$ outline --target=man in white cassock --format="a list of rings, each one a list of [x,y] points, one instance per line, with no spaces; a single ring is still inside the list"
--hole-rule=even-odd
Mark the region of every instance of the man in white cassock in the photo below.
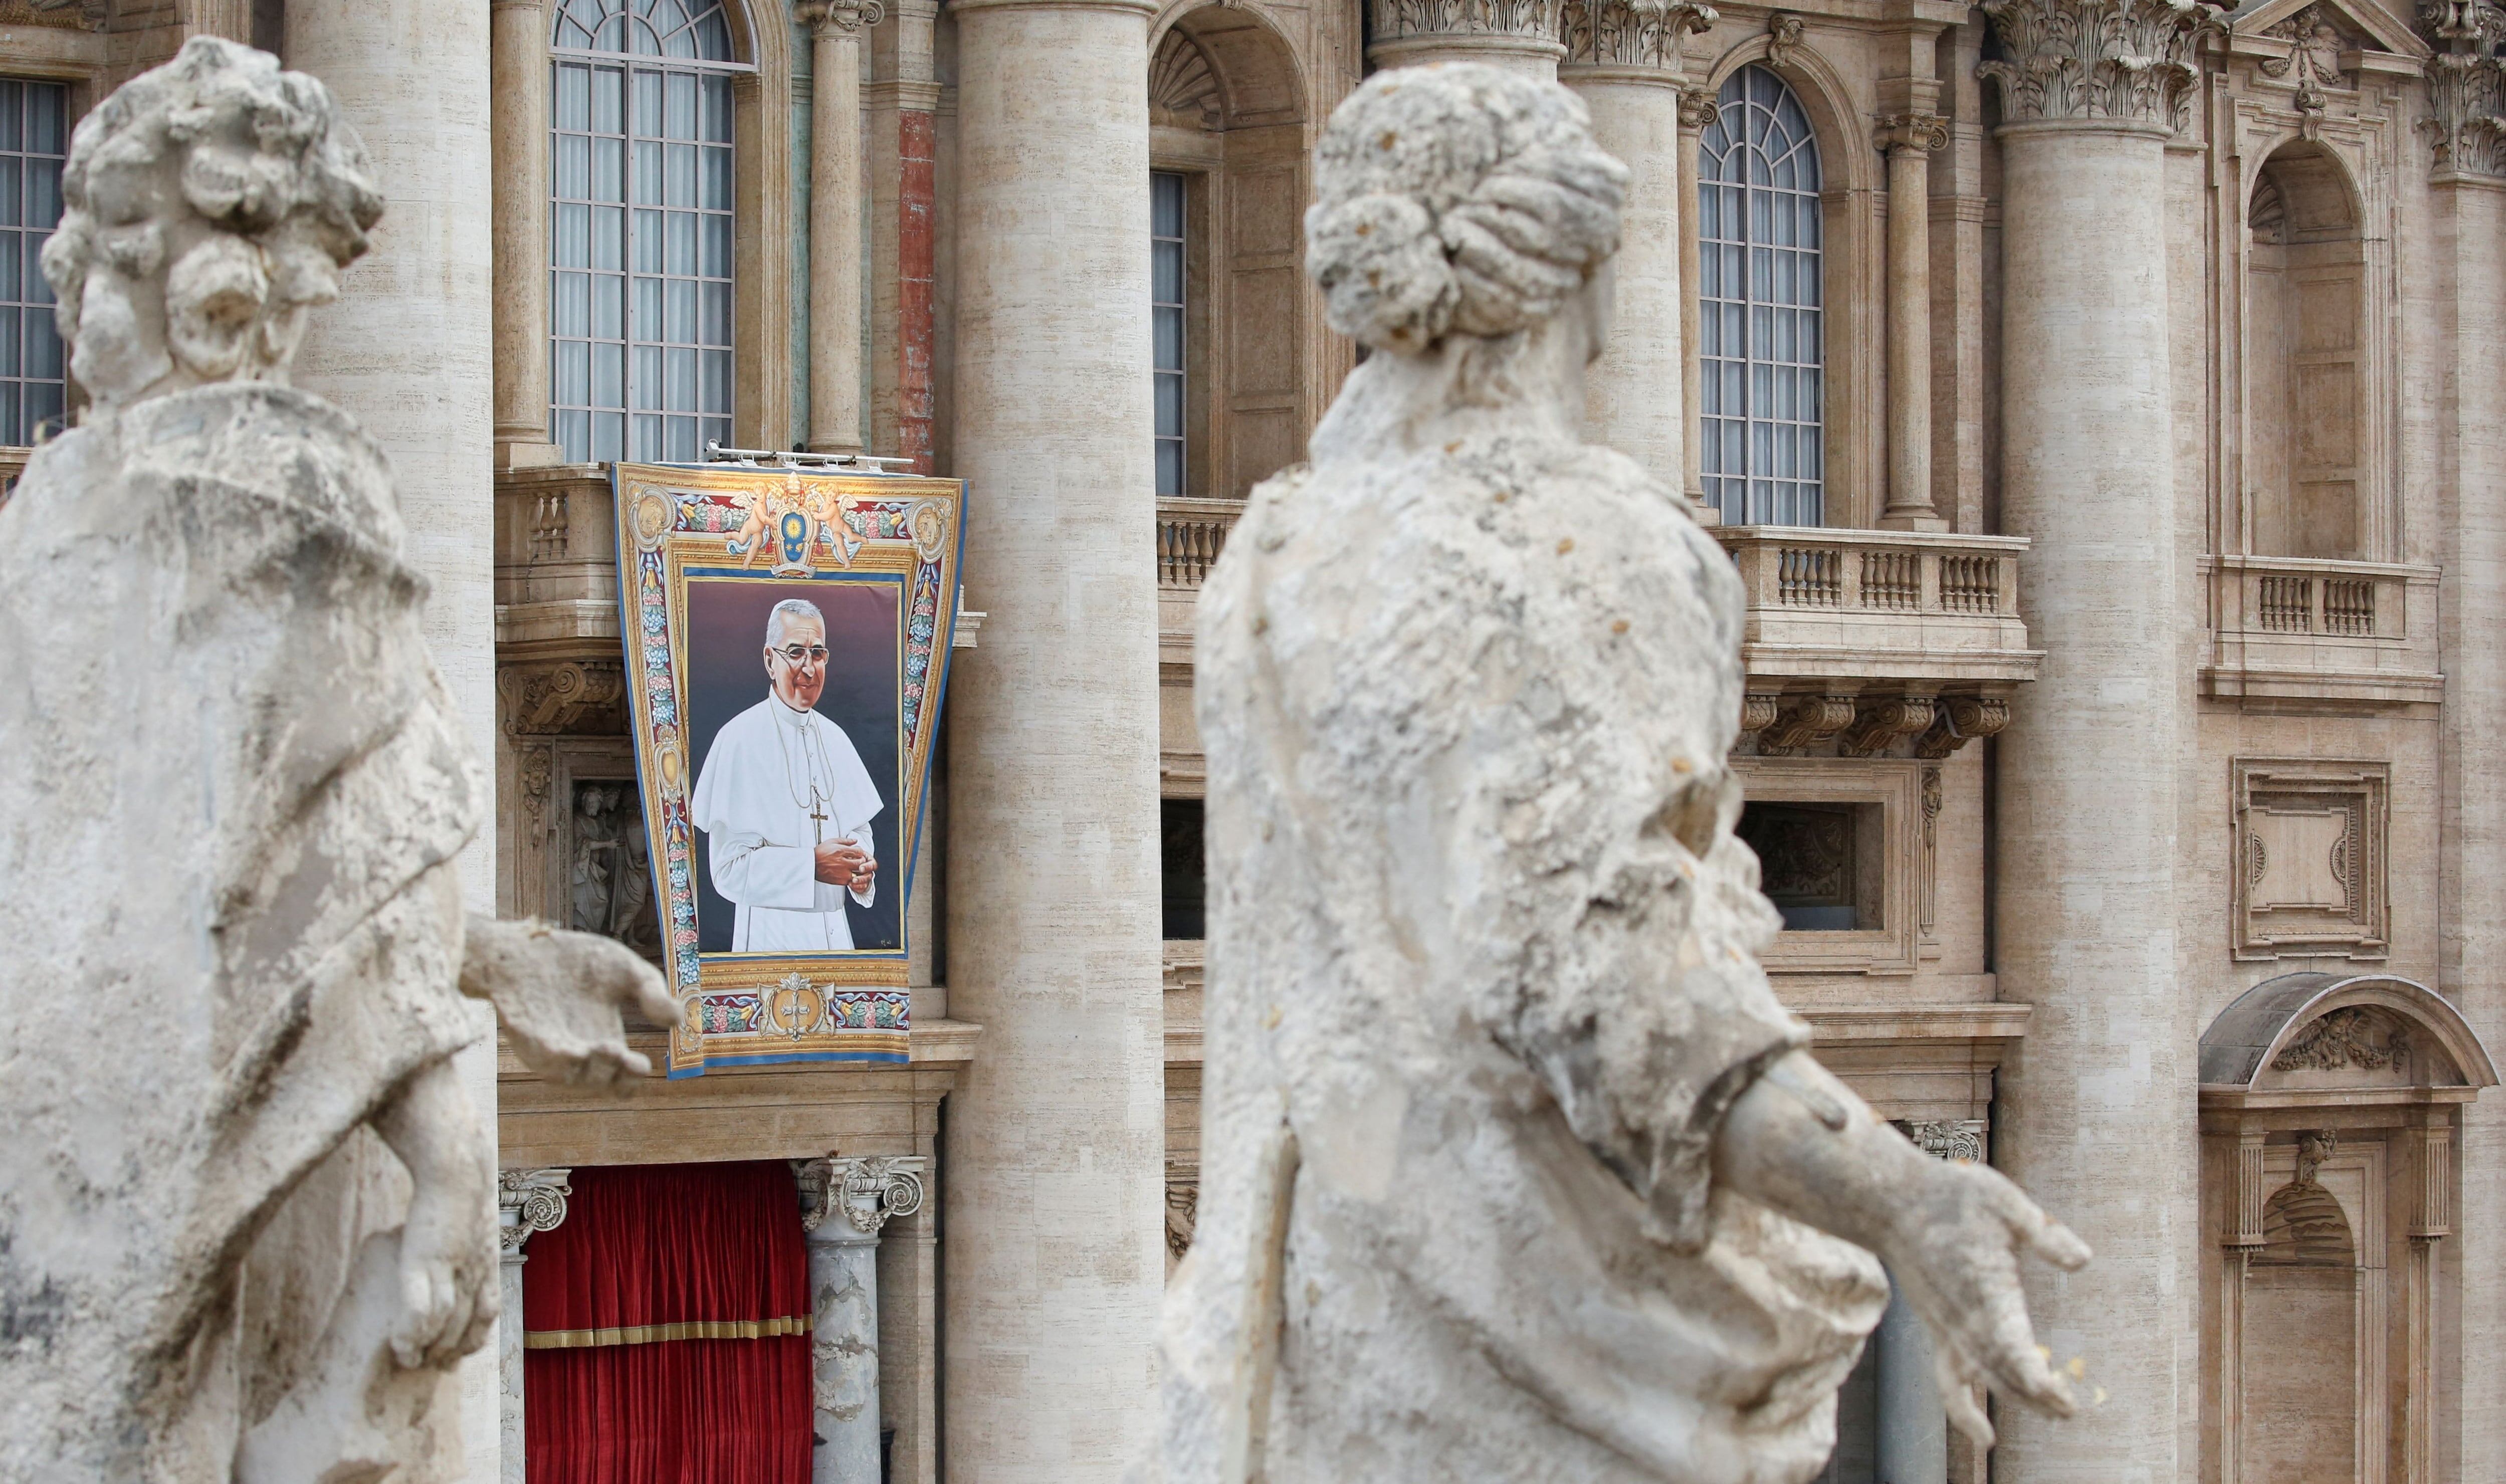
[[[845,731],[813,709],[825,684],[828,655],[825,619],[819,608],[804,599],[786,599],[770,614],[763,654],[771,693],[723,725],[702,760],[692,801],[692,822],[706,834],[714,890],[736,905],[734,952],[819,952],[853,948],[843,896],[867,908],[875,904],[877,865],[872,850],[871,824],[884,804]]]

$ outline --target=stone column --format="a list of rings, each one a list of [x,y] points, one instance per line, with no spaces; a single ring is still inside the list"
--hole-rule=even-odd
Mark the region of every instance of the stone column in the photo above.
[[[1157,1410],[1152,1356],[1163,1289],[1163,1013],[1159,882],[1158,636],[1149,320],[1147,0],[955,0],[958,83],[953,466],[973,488],[964,569],[968,605],[988,611],[982,647],[959,654],[950,695],[949,989],[952,1016],[984,1026],[984,1045],[950,1099],[947,1152],[946,1450],[951,1476],[1002,1484],[1115,1478],[1152,1444]]]
[[[1938,1384],[1933,1347],[1928,1331],[1891,1281],[1891,1298],[1873,1339],[1877,1375],[1877,1478],[1883,1484],[1946,1484],[1949,1459],[1947,1416]],[[1984,1162],[1986,1125],[1979,1119],[1901,1125],[1915,1146],[1938,1158]]]
[[[1876,138],[1887,160],[1888,206],[1886,294],[1889,472],[1886,507],[1878,523],[1884,529],[1945,531],[1949,523],[1936,513],[1931,487],[1932,427],[1929,156],[1949,143],[1948,120],[1936,114],[1915,112],[1883,117]]]
[[[522,467],[556,463],[560,452],[551,443],[549,427],[548,179],[550,71],[548,51],[549,19],[542,0],[491,0],[490,18],[494,341],[493,346],[494,438],[497,467]]]
[[[1371,21],[1367,56],[1379,68],[1446,61],[1477,61],[1545,80],[1554,80],[1565,49],[1560,43],[1561,0],[1530,0],[1517,5],[1453,5],[1441,0],[1383,0],[1368,7]]]
[[[1591,112],[1595,140],[1631,169],[1623,215],[1622,247],[1615,261],[1616,314],[1603,353],[1587,374],[1588,435],[1627,454],[1671,487],[1681,488],[1684,440],[1682,220],[1687,214],[1682,189],[1680,112],[1680,37],[1710,25],[1713,12],[1690,0],[1641,7],[1629,0],[1569,0],[1562,12],[1562,42],[1567,53],[1557,74],[1583,98]]]
[[[1701,365],[1696,349],[1700,342],[1699,298],[1695,288],[1701,283],[1700,249],[1695,211],[1686,208],[1699,199],[1700,133],[1720,116],[1717,95],[1711,88],[1683,88],[1679,102],[1680,132],[1677,145],[1677,187],[1682,207],[1679,220],[1680,282],[1690,290],[1680,295],[1682,490],[1704,524],[1720,524],[1721,511],[1707,506],[1701,479],[1703,452],[1701,430]]]
[[[861,30],[877,24],[885,13],[880,0],[804,0],[797,13],[811,31],[811,146],[809,249],[809,450],[819,452],[859,452],[862,448],[862,241]]]
[[[566,1217],[570,1187],[567,1168],[500,1172],[498,1185],[501,1297],[496,1350],[500,1379],[498,1452],[500,1484],[524,1484],[526,1473],[524,1391],[525,1373],[522,1269],[528,1238],[560,1225]]]
[[[2057,1366],[2081,1358],[2108,1402],[2058,1424],[2011,1406],[1996,1466],[2016,1480],[2187,1480],[2197,1467],[2199,1398],[2193,1354],[2200,1235],[2183,1214],[2197,1209],[2196,1005],[2178,976],[2177,780],[2171,761],[2189,740],[2190,676],[2178,667],[2177,512],[2172,478],[2164,155],[2206,12],[2190,0],[1987,0],[2009,59],[1985,64],[2002,91],[2004,529],[2034,539],[2022,570],[2032,628],[2047,657],[2000,741],[1998,973],[2003,996],[2036,1007],[2025,1043],[2005,1068],[2001,1148],[2009,1174],[2095,1249],[2095,1262],[2075,1276],[2032,1264],[2025,1275],[2036,1330],[2052,1339]]]
[[[812,1484],[877,1484],[881,1477],[877,1253],[881,1229],[890,1216],[911,1216],[923,1205],[922,1157],[831,1157],[793,1161],[807,1246],[811,1303],[813,1427]]]
[[[2437,1338],[2444,1315],[2439,1293],[2438,1244],[2452,1234],[2452,1132],[2443,1109],[2422,1115],[2427,1120],[2407,1132],[2405,1143],[2413,1181],[2405,1303],[2407,1311],[2404,1366],[2404,1466],[2400,1484],[2436,1484],[2441,1477],[2438,1419],[2440,1366]],[[2488,1372],[2482,1364],[2472,1374]]]
[[[2495,121],[2506,112],[2506,73],[2493,53],[2506,34],[2506,13],[2490,0],[2421,6],[2421,30],[2438,51],[2426,63],[2431,117],[2422,126],[2435,154],[2427,261],[2433,279],[2423,290],[2405,271],[2403,288],[2431,300],[2440,366],[2426,381],[2439,398],[2433,481],[2441,534],[2440,667],[2448,680],[2440,725],[2442,799],[2441,988],[2492,1046],[2506,1036],[2506,773],[2497,751],[2506,732],[2506,651],[2495,640],[2506,620],[2506,378],[2497,374],[2496,350],[2506,334],[2506,133]],[[2463,1388],[2454,1451],[2469,1476],[2478,1462],[2506,1455],[2506,1388],[2474,1357],[2506,1333],[2506,1111],[2493,1102],[2462,1107],[2458,1150],[2462,1202],[2452,1267],[2459,1275],[2459,1323],[2446,1362]],[[2440,1247],[2413,1242],[2414,1274],[2424,1251],[2432,1283]]]
[[[431,654],[458,706],[473,756],[484,770],[495,756],[493,543],[493,340],[489,11],[485,5],[446,5],[427,0],[292,5],[286,18],[286,65],[322,78],[368,147],[386,207],[369,254],[343,273],[340,303],[313,316],[295,367],[295,383],[342,406],[378,442],[392,464],[404,522],[406,555],[432,584],[424,623]],[[498,1361],[491,1346],[462,1364],[463,1432],[472,1479],[497,1472]],[[496,1105],[492,1011],[479,1005],[480,1042],[455,1062],[491,1141]],[[481,830],[458,863],[470,909],[493,913],[496,888],[491,819],[483,817]]]

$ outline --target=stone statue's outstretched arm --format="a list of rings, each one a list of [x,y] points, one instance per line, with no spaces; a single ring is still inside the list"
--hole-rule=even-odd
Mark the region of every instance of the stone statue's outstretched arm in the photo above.
[[[600,936],[564,930],[537,921],[504,921],[474,914],[468,921],[459,988],[467,995],[491,1001],[514,1048],[533,1069],[576,1082],[608,1082],[620,1075],[642,1076],[650,1073],[650,1060],[627,1046],[622,1015],[628,1009],[664,1028],[677,1021],[679,1010],[656,969],[625,945]]]
[[[1953,1422],[1981,1445],[1990,1445],[1992,1431],[1969,1390],[1979,1379],[2057,1415],[2069,1415],[2073,1404],[2066,1386],[2035,1344],[2017,1267],[2020,1252],[2028,1251],[2069,1271],[2087,1263],[2090,1250],[2005,1178],[1984,1165],[1944,1161],[1920,1152],[1806,1052],[1796,1050],[1775,1061],[1729,1110],[1714,1148],[1715,1179],[1753,1200],[1878,1254],[1935,1338],[1944,1399]]]

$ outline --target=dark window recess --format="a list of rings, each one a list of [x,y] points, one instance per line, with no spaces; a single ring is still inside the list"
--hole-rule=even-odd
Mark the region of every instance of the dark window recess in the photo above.
[[[1197,940],[1204,937],[1204,905],[1203,803],[1198,799],[1163,799],[1162,804],[1163,936],[1167,939]]]
[[[1745,806],[1736,832],[1760,858],[1762,889],[1778,909],[1787,931],[1874,931],[1881,928],[1881,888],[1879,853],[1880,822],[1877,805],[1753,802]]]

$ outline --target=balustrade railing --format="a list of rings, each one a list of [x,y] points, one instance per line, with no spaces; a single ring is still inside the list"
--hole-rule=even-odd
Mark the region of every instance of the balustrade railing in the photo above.
[[[1173,587],[1199,587],[1223,549],[1228,535],[1243,506],[1237,500],[1160,499],[1158,506],[1157,540],[1158,576],[1162,585]]]
[[[1709,531],[1731,553],[1746,583],[1750,608],[1916,615],[1935,614],[1994,618],[2016,615],[2016,557],[2025,543],[1998,537],[1968,537],[1842,529],[1723,526]]]

